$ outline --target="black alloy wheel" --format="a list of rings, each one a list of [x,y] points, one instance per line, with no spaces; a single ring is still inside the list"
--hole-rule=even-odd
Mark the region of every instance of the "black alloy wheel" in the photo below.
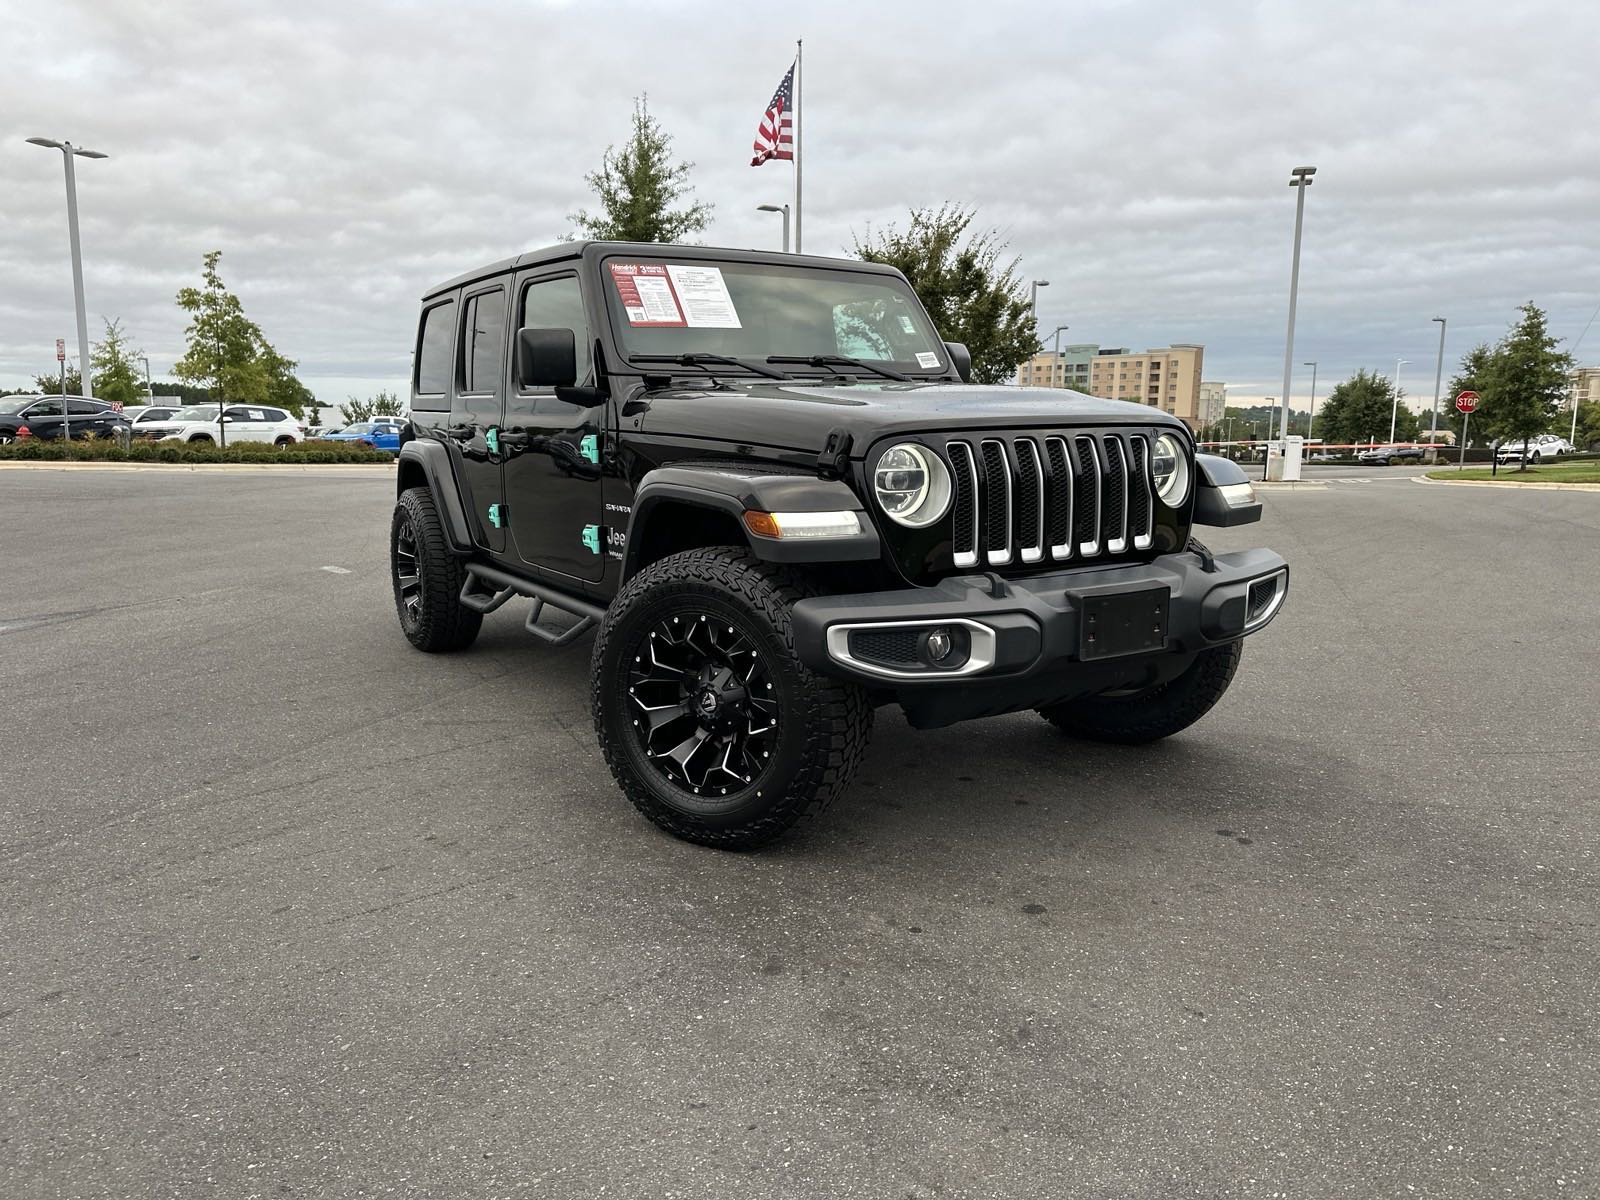
[[[772,674],[750,634],[709,613],[690,610],[659,619],[641,644],[628,675],[629,704],[633,708],[632,725],[644,758],[670,783],[695,795],[724,796],[752,785],[769,765],[779,733],[780,705],[773,691]]]
[[[799,821],[822,811],[848,784],[864,754],[872,723],[872,706],[864,689],[811,670],[797,653],[790,608],[811,592],[811,581],[800,572],[760,561],[743,548],[726,546],[683,551],[650,564],[623,586],[602,621],[592,656],[592,710],[602,752],[624,794],[641,813],[663,830],[685,840],[729,850],[750,849],[772,841]]]
[[[403,627],[414,628],[420,619],[422,596],[422,585],[417,553],[415,526],[411,514],[402,509],[396,521],[392,554],[393,582],[397,593],[396,597]]]

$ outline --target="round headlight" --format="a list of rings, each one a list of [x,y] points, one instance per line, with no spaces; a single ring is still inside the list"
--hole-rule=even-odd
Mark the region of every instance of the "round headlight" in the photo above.
[[[874,489],[878,503],[892,520],[911,528],[925,527],[944,515],[951,500],[951,483],[949,473],[943,462],[936,454],[917,444],[902,443],[891,447],[879,458],[874,474]]]
[[[1158,494],[1162,501],[1170,507],[1178,507],[1186,498],[1189,486],[1189,471],[1188,460],[1181,443],[1171,434],[1162,434],[1155,441],[1152,457],[1152,471]]]

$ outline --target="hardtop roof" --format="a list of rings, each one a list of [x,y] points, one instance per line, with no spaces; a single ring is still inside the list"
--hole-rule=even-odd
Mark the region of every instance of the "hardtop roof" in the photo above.
[[[428,289],[421,298],[427,301],[466,285],[495,276],[512,273],[527,267],[619,253],[655,258],[666,256],[737,262],[776,262],[847,267],[873,273],[898,274],[897,269],[891,266],[853,259],[786,253],[778,251],[694,245],[591,240],[566,242],[529,251],[470,270]]]

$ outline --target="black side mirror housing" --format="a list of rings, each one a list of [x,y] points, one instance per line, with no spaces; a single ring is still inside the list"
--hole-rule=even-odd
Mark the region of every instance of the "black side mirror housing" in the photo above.
[[[954,364],[959,377],[965,382],[971,383],[972,378],[972,370],[971,355],[964,343],[945,341],[944,345]]]
[[[567,328],[521,328],[517,335],[517,378],[520,386],[527,389],[559,388],[572,387],[576,382],[576,349],[574,332]]]

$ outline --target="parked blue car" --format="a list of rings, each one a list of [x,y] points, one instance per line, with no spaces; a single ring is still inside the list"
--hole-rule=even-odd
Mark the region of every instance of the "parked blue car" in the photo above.
[[[400,447],[400,426],[394,423],[380,422],[359,422],[345,427],[336,432],[320,435],[320,440],[359,442],[380,450],[397,454]]]

